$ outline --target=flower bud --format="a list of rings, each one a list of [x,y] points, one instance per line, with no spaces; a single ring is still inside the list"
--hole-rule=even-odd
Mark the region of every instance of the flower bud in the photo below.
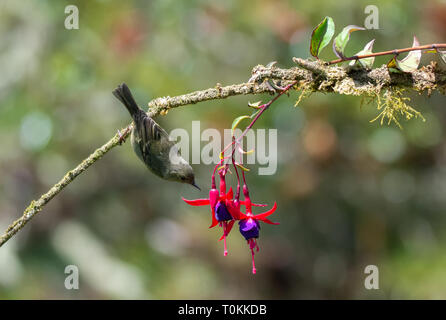
[[[209,194],[209,199],[211,208],[214,209],[218,201],[219,197],[219,191],[217,189],[213,188],[214,189],[210,189]]]

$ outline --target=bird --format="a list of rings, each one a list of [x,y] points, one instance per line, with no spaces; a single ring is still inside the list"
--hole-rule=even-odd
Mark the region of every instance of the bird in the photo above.
[[[170,140],[167,132],[137,105],[130,90],[126,84],[122,83],[117,88],[112,91],[113,95],[124,105],[132,117],[134,124],[131,133],[131,143],[134,151],[138,157],[146,166],[151,172],[165,180],[189,184],[200,190],[195,181],[195,177],[193,169],[185,159],[181,157],[179,150],[175,142]]]

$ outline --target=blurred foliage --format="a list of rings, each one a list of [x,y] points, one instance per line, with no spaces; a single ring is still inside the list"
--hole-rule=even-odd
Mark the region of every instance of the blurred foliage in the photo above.
[[[446,118],[443,96],[412,96],[412,104],[427,118],[401,122],[403,129],[368,122],[378,114],[374,107],[359,108],[361,98],[314,94],[293,109],[298,93],[292,93],[290,98],[281,97],[256,124],[256,128],[278,128],[279,168],[274,176],[257,176],[255,168],[248,175],[253,200],[279,203],[275,219],[281,226],[262,228],[256,275],[250,275],[250,254],[245,242],[235,231],[228,239],[229,257],[223,257],[218,231],[209,229],[209,211],[204,208],[190,208],[180,198],[197,198],[197,191],[187,186],[163,181],[150,174],[132,153],[129,142],[113,150],[50,202],[30,224],[0,249],[0,298],[100,298],[248,299],[253,298],[445,298],[446,271],[446,147],[443,122]],[[292,67],[292,56],[309,57],[309,41],[312,29],[326,16],[332,16],[339,31],[348,24],[364,25],[366,1],[298,1],[276,0],[242,1],[106,1],[75,1],[80,13],[80,30],[64,29],[64,7],[74,1],[22,1],[3,0],[0,5],[0,146],[0,225],[3,229],[20,215],[29,202],[43,193],[85,157],[131,121],[127,113],[110,91],[125,80],[141,104],[155,97],[180,94],[204,88],[247,81],[253,66],[277,60],[282,67]],[[353,33],[345,54],[359,52],[369,40],[376,38],[374,52],[410,46],[414,33],[422,43],[445,42],[446,6],[445,1],[378,1],[380,29]],[[201,128],[229,129],[233,119],[247,112],[247,102],[266,97],[238,97],[180,108],[157,120],[168,130],[184,128],[190,132],[192,120],[201,120]],[[371,263],[380,269],[380,291],[364,289],[364,268]],[[65,265],[76,264],[80,271],[80,290],[64,289]],[[194,164],[198,184],[205,190],[209,186],[211,166]],[[332,51],[324,50],[321,59],[334,59]],[[388,57],[377,57],[375,66],[385,63]]]

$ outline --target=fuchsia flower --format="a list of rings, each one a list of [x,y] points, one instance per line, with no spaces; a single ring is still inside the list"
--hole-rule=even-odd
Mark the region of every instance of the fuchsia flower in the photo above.
[[[252,120],[239,137],[232,136],[232,143],[228,144],[219,155],[221,160],[215,167],[212,176],[212,184],[208,199],[187,200],[183,198],[185,202],[193,206],[210,205],[212,214],[212,223],[210,229],[218,224],[223,228],[223,234],[220,240],[224,240],[224,255],[227,256],[226,239],[234,224],[238,219],[240,228],[240,232],[247,241],[252,255],[252,273],[256,273],[254,258],[254,249],[259,250],[257,242],[260,230],[260,221],[270,224],[279,224],[270,221],[267,217],[276,211],[277,205],[275,203],[272,209],[264,213],[252,215],[252,206],[266,206],[252,203],[250,199],[244,172],[250,170],[242,166],[243,156],[251,151],[244,151],[242,147],[241,141],[246,134],[253,126],[259,118],[271,105],[275,101],[281,96],[297,85],[298,81],[294,81],[285,87],[280,89],[277,95],[268,102],[261,105],[249,105],[257,110],[250,116],[242,116],[234,120],[232,127],[233,133],[240,121],[240,119],[251,118]],[[229,163],[233,165],[237,178],[237,190],[234,200],[232,188],[226,193],[226,187],[225,176],[228,171]],[[241,182],[237,167],[242,170],[243,182],[243,189],[244,201],[240,201],[240,188]],[[218,169],[220,180],[220,191],[216,190],[215,178],[215,174]],[[238,150],[241,157],[238,163],[236,159],[236,150]],[[246,214],[240,211],[242,204],[246,209]],[[230,147],[230,155],[226,154]]]
[[[272,209],[264,213],[253,215],[252,210],[252,206],[257,206],[262,207],[267,205],[252,203],[249,196],[249,192],[245,181],[243,188],[244,201],[239,200],[240,190],[240,184],[237,188],[237,193],[234,200],[232,186],[226,193],[226,185],[225,176],[227,172],[227,165],[223,169],[219,170],[220,182],[220,192],[216,188],[215,179],[213,174],[212,181],[212,186],[209,195],[209,199],[200,199],[192,200],[182,199],[188,204],[194,206],[210,205],[212,214],[212,223],[209,229],[218,225],[223,228],[223,234],[219,240],[224,240],[224,255],[226,256],[228,252],[227,250],[226,239],[233,227],[235,221],[239,220],[240,232],[247,241],[252,255],[252,274],[256,273],[254,258],[254,249],[259,250],[257,239],[259,237],[260,225],[260,221],[270,224],[278,225],[267,218],[270,215],[278,208],[276,202]],[[240,210],[242,205],[246,207],[245,214]]]
[[[222,179],[220,181],[220,193],[216,188],[215,179],[213,175],[211,191],[210,189],[209,193],[209,199],[202,199],[188,200],[182,197],[183,201],[190,205],[195,206],[199,206],[210,205],[212,213],[211,217],[212,221],[210,228],[211,228],[217,225],[219,221],[216,216],[216,210],[217,204],[222,202],[228,197],[232,198],[233,194],[231,187],[227,195],[226,192],[226,186],[224,178],[224,174]],[[222,215],[221,210],[225,209],[220,209],[219,215]]]
[[[189,200],[182,198],[186,203],[193,206],[210,205],[212,214],[212,222],[210,228],[212,228],[218,225],[223,228],[223,235],[221,239],[224,239],[224,255],[226,256],[228,252],[226,242],[226,237],[231,229],[234,222],[232,216],[229,212],[226,206],[228,202],[232,201],[233,193],[231,186],[227,194],[226,191],[226,181],[225,183],[226,168],[219,171],[220,181],[220,193],[216,188],[214,174],[212,180],[212,187],[209,194],[209,199],[203,199]]]
[[[276,201],[274,204],[273,208],[263,213],[255,215],[252,214],[252,204],[250,200],[248,191],[245,184],[243,189],[245,198],[246,215],[239,211],[239,229],[242,236],[246,239],[252,254],[252,273],[255,274],[256,272],[254,257],[254,247],[258,253],[259,247],[257,243],[257,238],[259,237],[260,225],[260,221],[270,224],[277,225],[280,223],[275,223],[266,218],[274,213],[277,208]]]

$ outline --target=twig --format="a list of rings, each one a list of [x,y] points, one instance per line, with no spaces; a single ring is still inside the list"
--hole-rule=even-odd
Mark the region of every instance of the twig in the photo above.
[[[442,43],[440,44],[432,44],[426,45],[407,48],[392,50],[374,53],[363,55],[349,57],[345,57],[334,60],[333,60],[327,63],[330,65],[335,64],[347,61],[356,60],[373,57],[387,55],[398,55],[402,53],[407,52],[421,50],[438,49],[442,48],[446,48],[446,43]]]

